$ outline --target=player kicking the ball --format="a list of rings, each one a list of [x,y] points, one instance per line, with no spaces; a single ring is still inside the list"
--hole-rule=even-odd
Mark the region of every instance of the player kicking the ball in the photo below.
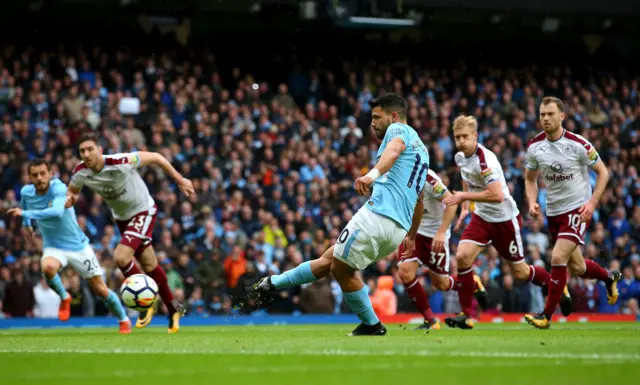
[[[441,329],[430,306],[427,295],[416,274],[421,264],[428,268],[432,284],[437,290],[448,291],[456,289],[456,280],[449,274],[450,263],[449,244],[451,223],[456,215],[458,205],[445,206],[441,201],[452,195],[440,178],[434,171],[428,170],[427,181],[423,190],[424,198],[416,205],[416,211],[423,211],[422,219],[419,224],[410,230],[410,239],[415,239],[415,250],[406,250],[402,244],[398,250],[399,263],[399,275],[408,296],[413,301],[420,312],[424,317],[424,323],[416,329]],[[479,277],[474,275],[476,297],[483,308],[487,307],[487,295]]]
[[[74,206],[84,185],[102,196],[111,210],[121,234],[122,238],[114,253],[115,262],[126,277],[142,273],[135,264],[134,257],[139,261],[143,269],[158,285],[160,295],[169,312],[169,333],[176,333],[179,329],[179,320],[184,312],[184,307],[175,300],[168,284],[165,271],[159,265],[151,243],[151,237],[156,219],[156,205],[137,169],[150,164],[157,164],[172,178],[183,193],[188,196],[195,192],[191,181],[185,178],[159,153],[141,152],[104,156],[96,135],[89,133],[83,135],[79,141],[79,150],[82,162],[74,169],[67,194],[66,207]],[[153,316],[153,309],[140,313],[135,327],[142,328],[148,325]]]
[[[605,191],[609,176],[606,166],[599,158],[597,151],[586,139],[563,128],[564,108],[562,101],[554,97],[544,97],[540,107],[540,119],[544,131],[530,141],[527,152],[525,182],[530,215],[534,217],[540,216],[540,207],[537,202],[538,194],[537,175],[541,172],[549,188],[546,197],[548,226],[554,246],[551,257],[552,269],[547,300],[543,313],[535,315],[526,315],[525,319],[534,326],[541,329],[549,328],[551,319],[567,281],[567,270],[574,276],[602,281],[606,285],[609,304],[615,304],[618,298],[617,282],[622,278],[619,271],[608,272],[594,261],[584,259],[579,245],[584,244],[583,237],[598,202]],[[588,167],[596,172],[597,178],[593,194],[589,182]]]
[[[46,161],[38,159],[31,162],[28,167],[29,178],[32,184],[24,186],[21,190],[21,208],[9,209],[8,214],[22,217],[28,240],[33,240],[32,220],[36,220],[43,239],[43,255],[41,261],[41,267],[47,283],[62,299],[59,310],[59,320],[68,321],[70,314],[71,297],[64,287],[58,273],[60,269],[70,264],[81,277],[87,280],[92,291],[105,302],[105,304],[118,319],[120,326],[120,333],[127,334],[131,332],[131,322],[128,318],[118,296],[112,291],[108,289],[102,277],[102,270],[86,236],[77,223],[74,208],[65,208],[67,188],[64,183],[57,179],[51,180],[50,168]]]
[[[408,245],[415,241],[408,232],[414,224],[417,228],[423,212],[415,209],[426,180],[429,162],[428,152],[415,130],[406,124],[406,102],[401,96],[391,93],[370,102],[372,109],[372,125],[377,137],[383,141],[378,150],[377,164],[368,174],[356,180],[354,188],[361,195],[369,195],[373,186],[371,198],[355,215],[340,234],[336,244],[327,250],[321,258],[301,264],[294,269],[261,280],[256,286],[259,295],[315,281],[331,273],[340,285],[348,305],[362,322],[350,335],[354,336],[369,335],[385,335],[387,331],[375,314],[368,295],[368,289],[355,273],[392,253],[404,241]]]
[[[458,316],[444,319],[448,326],[469,329],[474,328],[470,313],[475,283],[472,268],[473,263],[481,252],[487,247],[492,244],[499,254],[508,264],[515,279],[532,282],[539,286],[549,285],[550,274],[544,269],[525,264],[522,241],[520,230],[522,221],[515,202],[509,192],[500,163],[495,154],[477,142],[477,120],[470,116],[459,116],[454,122],[453,127],[456,147],[459,151],[454,158],[461,172],[465,192],[455,192],[443,201],[447,206],[464,203],[460,220],[468,214],[468,201],[476,201],[476,206],[470,222],[462,234],[456,256],[458,266],[459,298],[463,312]],[[561,304],[565,312],[571,312],[571,299],[566,288]]]

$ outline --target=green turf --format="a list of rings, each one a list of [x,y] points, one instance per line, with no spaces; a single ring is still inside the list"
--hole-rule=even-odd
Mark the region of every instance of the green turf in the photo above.
[[[382,337],[345,337],[354,325],[300,326],[197,327],[183,328],[178,335],[168,335],[163,328],[136,329],[132,335],[120,336],[111,329],[65,329],[0,331],[0,384],[44,384],[121,384],[125,382],[154,385],[173,384],[319,384],[328,385],[357,384],[374,385],[425,384],[508,385],[525,384],[595,385],[625,383],[634,377],[640,357],[640,324],[623,324],[554,324],[552,330],[540,331],[521,324],[479,325],[472,331],[446,329],[429,333],[407,329],[400,325],[389,325],[389,335]]]

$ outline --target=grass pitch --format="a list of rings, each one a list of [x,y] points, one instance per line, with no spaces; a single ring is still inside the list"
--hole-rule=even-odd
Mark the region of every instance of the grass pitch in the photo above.
[[[389,333],[386,337],[345,337],[355,325],[184,327],[178,335],[168,335],[165,328],[150,328],[138,330],[127,336],[118,335],[116,329],[73,329],[0,330],[0,383],[8,385],[46,384],[85,385],[135,383],[154,385],[205,384],[321,384],[325,385],[348,384],[385,385],[414,384],[458,384],[473,385],[560,384],[593,385],[627,383],[636,376],[640,355],[640,324],[597,324],[554,324],[550,330],[539,331],[522,324],[481,324],[471,331],[445,328],[428,333],[410,330],[414,326],[388,325]]]

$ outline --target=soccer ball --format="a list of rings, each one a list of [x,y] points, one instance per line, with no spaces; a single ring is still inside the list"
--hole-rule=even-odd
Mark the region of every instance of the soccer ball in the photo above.
[[[136,274],[126,278],[121,287],[120,292],[120,296],[127,307],[139,311],[147,310],[155,304],[158,296],[158,287],[155,281],[149,276],[142,274]]]

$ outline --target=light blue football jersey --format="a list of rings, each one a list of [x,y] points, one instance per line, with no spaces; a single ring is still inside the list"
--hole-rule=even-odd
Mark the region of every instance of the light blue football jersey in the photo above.
[[[429,165],[429,152],[415,130],[408,125],[400,123],[393,123],[388,128],[377,153],[378,161],[389,143],[396,137],[401,138],[407,147],[389,171],[374,181],[372,196],[365,206],[373,212],[389,218],[395,221],[408,231],[411,227],[414,209],[421,192],[426,182]]]
[[[79,251],[84,249],[89,241],[87,237],[78,225],[74,208],[64,209],[67,187],[60,179],[53,179],[45,195],[39,195],[33,184],[24,186],[21,190],[21,201],[23,212],[23,224],[31,227],[31,221],[35,219],[43,239],[43,248],[49,247],[69,251]]]

